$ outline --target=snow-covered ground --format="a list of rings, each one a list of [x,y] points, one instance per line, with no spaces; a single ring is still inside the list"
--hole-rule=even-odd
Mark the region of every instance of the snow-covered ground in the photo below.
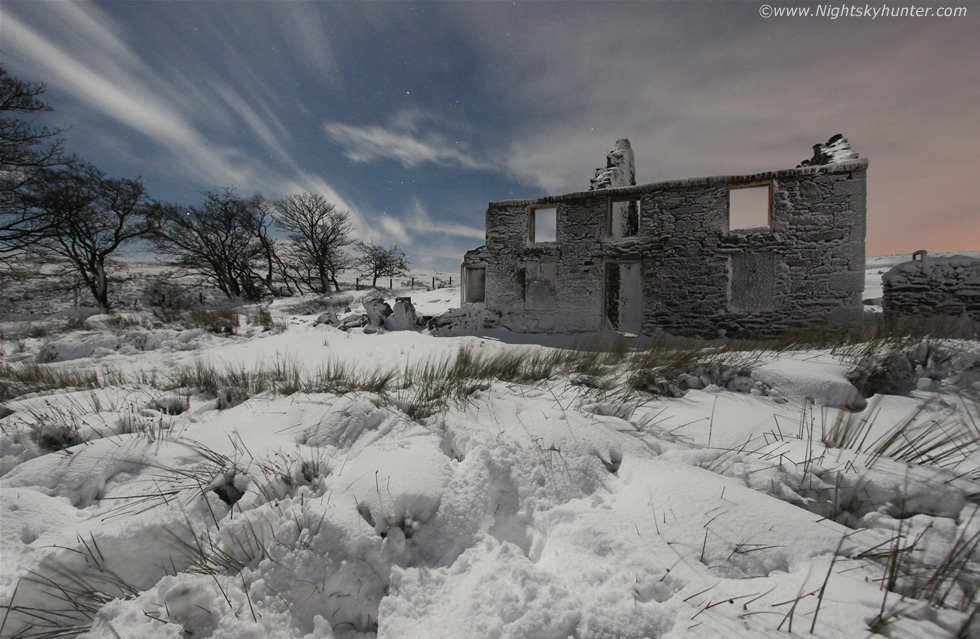
[[[783,637],[789,632],[820,637],[980,637],[977,612],[980,469],[980,344],[961,340],[895,349],[910,367],[903,384],[865,400],[846,376],[862,358],[861,348],[721,351],[716,343],[699,349],[669,370],[655,363],[671,349],[605,355],[566,350],[499,332],[446,338],[414,331],[370,333],[315,324],[317,304],[278,299],[268,309],[272,322],[245,308],[232,335],[179,326],[151,327],[145,313],[130,313],[123,324],[95,316],[75,330],[31,337],[8,322],[0,346],[0,510],[2,637],[72,636],[161,638],[166,637]],[[457,305],[458,288],[406,292],[423,315]],[[52,371],[87,387],[21,392]],[[450,372],[512,362],[509,372],[449,380]],[[868,270],[887,270],[886,262],[871,258]]]

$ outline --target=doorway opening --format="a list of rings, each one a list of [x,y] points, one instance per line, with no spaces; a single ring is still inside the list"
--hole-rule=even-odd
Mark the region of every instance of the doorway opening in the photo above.
[[[485,302],[486,265],[480,265],[478,266],[465,266],[463,270],[462,287],[462,295],[464,303],[480,303]]]
[[[604,313],[607,328],[628,336],[641,335],[643,314],[642,271],[640,262],[608,262],[605,269]]]

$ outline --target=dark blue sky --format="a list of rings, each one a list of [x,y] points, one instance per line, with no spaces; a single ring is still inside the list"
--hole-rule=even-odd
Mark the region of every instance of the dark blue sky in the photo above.
[[[65,2],[0,0],[0,53],[10,74],[48,84],[49,124],[69,126],[70,149],[114,175],[143,178],[153,197],[189,203],[226,186],[276,197],[298,190],[319,191],[353,212],[360,236],[404,247],[416,266],[455,269],[464,251],[481,243],[487,201],[583,190],[613,141],[626,136],[634,143],[638,182],[787,168],[810,155],[810,146],[842,131],[861,155],[869,158],[869,253],[980,249],[980,44],[980,4],[919,2],[919,6],[966,6],[967,16],[945,18],[760,18],[760,2],[450,2]]]

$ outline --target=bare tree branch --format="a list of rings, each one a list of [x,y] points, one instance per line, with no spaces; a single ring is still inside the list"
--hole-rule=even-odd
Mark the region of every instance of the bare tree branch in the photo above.
[[[154,227],[153,218],[148,215],[151,205],[142,183],[137,180],[108,178],[102,171],[87,163],[74,161],[61,168],[42,170],[35,181],[20,197],[24,207],[36,222],[31,240],[24,249],[33,255],[62,257],[81,278],[101,308],[109,309],[107,258],[125,244],[148,234]]]
[[[409,263],[404,252],[395,245],[391,247],[378,246],[373,243],[357,242],[357,248],[361,255],[358,261],[359,265],[372,274],[372,286],[375,286],[379,277],[393,277],[406,273],[409,268]]]
[[[352,243],[351,236],[353,229],[348,211],[339,210],[319,194],[305,193],[296,193],[274,203],[275,217],[280,226],[288,232],[293,244],[289,254],[300,280],[316,292],[323,294],[329,292],[331,283],[339,291],[337,277],[339,273],[353,266],[353,259],[344,249]]]
[[[159,210],[160,226],[151,238],[157,252],[171,258],[171,263],[200,276],[213,284],[227,296],[254,300],[262,298],[262,287],[266,286],[275,292],[271,285],[271,274],[267,278],[258,274],[259,265],[274,258],[275,245],[268,233],[271,221],[266,212],[267,206],[263,197],[258,194],[245,199],[237,196],[233,189],[226,189],[222,194],[206,192],[204,201],[198,206],[162,205]]]
[[[39,126],[25,120],[21,116],[52,110],[41,98],[46,88],[43,84],[12,78],[0,64],[0,257],[16,254],[45,231],[44,224],[51,220],[37,216],[38,211],[24,205],[21,196],[38,181],[43,171],[63,164],[65,160],[62,154],[63,140],[60,136],[63,130]]]

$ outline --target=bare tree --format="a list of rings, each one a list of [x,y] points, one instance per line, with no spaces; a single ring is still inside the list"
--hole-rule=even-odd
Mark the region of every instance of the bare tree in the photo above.
[[[404,252],[395,245],[391,247],[378,246],[373,243],[357,242],[357,249],[361,254],[358,263],[372,275],[372,286],[375,286],[379,277],[392,277],[404,274],[408,271],[409,265]]]
[[[35,239],[45,223],[50,223],[50,219],[36,217],[37,210],[25,206],[21,197],[38,179],[43,171],[63,163],[61,130],[36,125],[23,119],[22,116],[52,110],[41,98],[45,90],[44,85],[13,78],[0,64],[0,255],[17,252]]]
[[[268,227],[264,221],[265,211],[264,198],[257,194],[248,198],[242,198],[236,195],[233,189],[226,189],[222,194],[206,192],[204,201],[198,206],[166,206],[160,208],[160,228],[151,238],[158,253],[170,256],[174,264],[200,276],[214,284],[227,296],[254,300],[261,297],[261,285],[265,280],[255,271],[267,253],[257,232],[267,233]]]
[[[110,308],[108,276],[106,270],[107,258],[123,245],[150,232],[154,226],[153,217],[149,214],[152,204],[141,181],[129,179],[111,179],[91,164],[74,161],[61,168],[41,170],[20,198],[24,208],[34,223],[27,251],[42,256],[63,258],[82,279],[99,306],[106,310]]]
[[[274,249],[271,254],[274,264],[275,275],[280,283],[291,296],[294,292],[304,294],[304,287],[316,279],[311,270],[303,266],[302,257],[298,252],[297,247],[294,242],[282,240],[273,240]]]
[[[334,204],[327,201],[322,195],[309,193],[296,193],[274,202],[275,218],[279,225],[289,233],[289,238],[294,243],[289,253],[293,266],[300,275],[300,279],[316,292],[321,294],[329,292],[331,283],[339,291],[338,274],[353,265],[353,260],[344,249],[352,243],[351,236],[353,229],[348,211],[338,210]]]
[[[273,212],[273,207],[263,196],[257,194],[249,199],[250,205],[250,214],[245,216],[243,222],[246,231],[250,233],[258,244],[260,254],[257,259],[262,263],[262,273],[257,275],[261,283],[268,292],[277,296],[279,292],[274,283],[274,277],[277,272],[281,272],[284,265],[280,257],[282,250],[280,241],[272,237],[272,229],[277,224]]]

